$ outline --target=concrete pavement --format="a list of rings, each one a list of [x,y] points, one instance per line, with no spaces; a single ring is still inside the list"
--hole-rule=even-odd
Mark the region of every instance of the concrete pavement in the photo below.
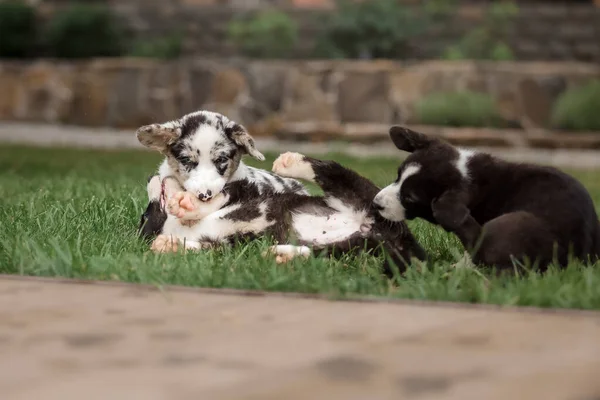
[[[335,302],[292,295],[270,295],[183,288],[153,288],[126,284],[90,283],[0,276],[0,391],[2,399],[123,399],[341,399],[503,399],[588,400],[600,398],[600,314],[591,312],[499,309],[491,307],[444,305],[405,302]]]

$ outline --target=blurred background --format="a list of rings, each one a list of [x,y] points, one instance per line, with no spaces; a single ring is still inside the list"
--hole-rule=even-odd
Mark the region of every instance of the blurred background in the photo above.
[[[444,136],[459,145],[600,148],[600,97],[600,0],[556,1],[371,0],[355,1],[315,0],[0,0],[0,121],[133,129],[147,123],[173,119],[200,108],[218,111],[247,125],[255,136],[321,142],[335,139],[369,143],[386,140],[388,125],[398,123],[418,126],[424,132]]]

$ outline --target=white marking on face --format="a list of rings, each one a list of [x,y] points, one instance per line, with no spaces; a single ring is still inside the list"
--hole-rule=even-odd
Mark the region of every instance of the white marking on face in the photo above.
[[[380,191],[375,197],[373,202],[377,205],[383,208],[379,211],[382,217],[391,221],[398,222],[405,220],[405,209],[400,202],[399,195],[403,184],[406,180],[420,171],[421,166],[417,164],[408,164],[405,168],[398,182],[392,183]]]
[[[336,211],[330,215],[325,215],[304,214],[300,213],[292,215],[292,226],[301,241],[315,245],[325,245],[345,240],[346,239],[358,232],[362,232],[365,226],[370,226],[373,222],[371,218],[367,218],[367,210],[357,210],[344,204],[340,199],[330,197],[326,199],[327,204]]]
[[[201,153],[198,159],[198,165],[193,169],[189,173],[183,184],[186,190],[197,195],[207,194],[210,190],[211,195],[213,196],[222,191],[227,179],[220,175],[216,167],[213,162],[211,151],[215,143],[224,139],[223,134],[213,126],[206,124],[202,124],[187,140],[189,147],[195,151],[197,150]]]
[[[469,179],[469,174],[468,163],[471,158],[475,153],[474,151],[465,149],[458,149],[459,155],[455,163],[456,168],[458,169],[461,174],[465,179]]]

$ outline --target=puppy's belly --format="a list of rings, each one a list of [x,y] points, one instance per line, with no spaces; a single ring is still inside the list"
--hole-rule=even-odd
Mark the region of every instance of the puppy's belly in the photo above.
[[[328,216],[323,216],[307,214],[295,214],[292,218],[292,226],[299,240],[305,243],[309,243],[315,245],[325,245],[345,240],[357,232],[361,231],[361,224],[365,223],[364,213],[346,212],[337,211]]]

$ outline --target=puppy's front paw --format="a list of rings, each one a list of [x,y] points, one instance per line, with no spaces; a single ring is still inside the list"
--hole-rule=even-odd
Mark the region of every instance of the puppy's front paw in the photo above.
[[[311,164],[305,158],[305,156],[299,153],[291,152],[287,152],[280,155],[273,163],[272,171],[279,175],[287,177],[307,180],[311,181],[314,180],[315,174]]]
[[[177,192],[169,199],[168,204],[168,210],[170,214],[175,216],[180,219],[185,219],[186,216],[193,213],[196,209],[198,200],[189,192]]]
[[[306,258],[310,257],[311,251],[310,247],[305,246],[283,245],[276,245],[271,247],[261,255],[264,257],[275,256],[275,260],[277,264],[282,264],[286,263],[299,256]]]
[[[454,232],[459,229],[469,214],[469,210],[462,204],[441,197],[441,198],[433,200],[431,205],[433,216],[439,225],[449,232]]]
[[[156,253],[168,253],[177,252],[179,249],[179,243],[177,239],[171,236],[167,235],[160,235],[156,237],[151,246],[151,250]]]

